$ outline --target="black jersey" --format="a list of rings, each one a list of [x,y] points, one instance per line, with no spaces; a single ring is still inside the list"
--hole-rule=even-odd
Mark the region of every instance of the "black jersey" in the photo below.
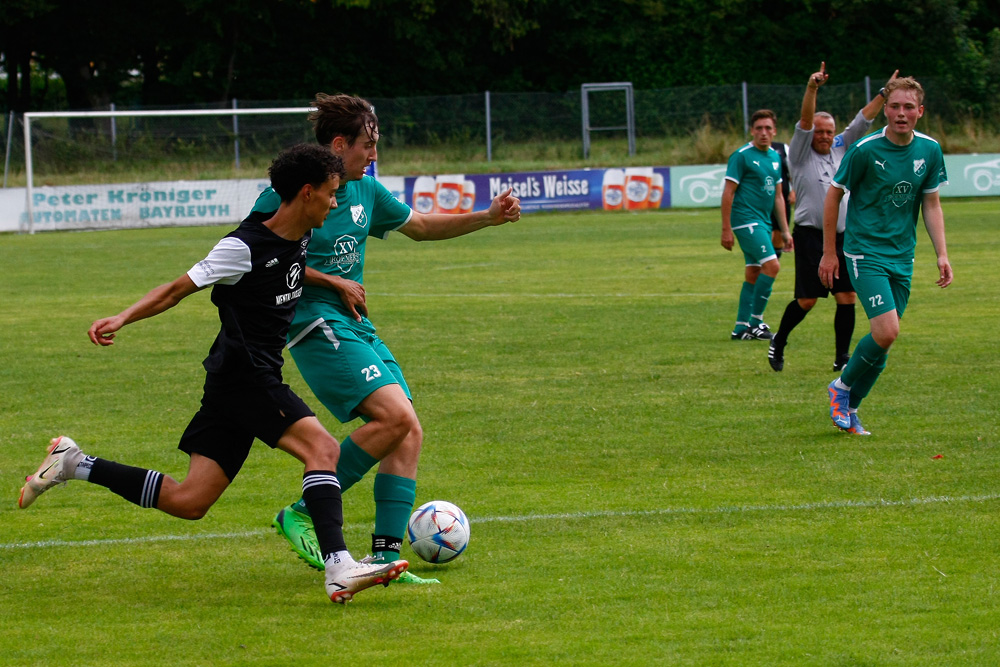
[[[198,287],[213,285],[211,300],[218,308],[221,328],[203,364],[208,373],[225,375],[235,380],[266,375],[281,377],[282,352],[298,298],[301,294],[305,268],[306,249],[312,232],[295,241],[282,239],[263,224],[272,214],[251,213],[235,230],[219,241],[207,257],[192,268],[187,274]]]

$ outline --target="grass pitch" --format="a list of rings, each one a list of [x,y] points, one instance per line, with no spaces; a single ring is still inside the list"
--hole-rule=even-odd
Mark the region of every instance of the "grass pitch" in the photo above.
[[[268,527],[276,509],[299,496],[301,468],[292,458],[259,445],[234,484],[204,520],[189,523],[129,504],[102,488],[78,482],[50,491],[26,512],[14,508],[18,490],[53,435],[70,434],[90,453],[184,477],[188,459],[174,447],[201,396],[201,362],[217,331],[217,317],[205,291],[164,315],[126,327],[111,349],[96,349],[85,337],[91,320],[114,313],[202,258],[227,228],[197,228],[0,236],[0,389],[0,522],[0,641],[1,665],[360,665],[389,664],[990,665],[1000,663],[1000,585],[995,556],[1000,553],[998,285],[997,200],[944,202],[955,284],[937,289],[932,246],[921,228],[910,305],[885,373],[863,407],[868,439],[839,433],[829,421],[824,387],[833,377],[833,300],[821,302],[792,335],[782,374],[770,371],[765,343],[729,341],[742,271],[740,255],[720,249],[718,211],[546,214],[444,243],[414,244],[400,235],[370,243],[366,281],[372,318],[405,370],[426,432],[417,503],[439,498],[458,503],[472,519],[472,545],[456,562],[439,568],[422,563],[405,548],[417,574],[441,578],[441,587],[372,589],[342,609],[324,598],[321,576],[304,566]],[[374,514],[369,477],[345,495],[346,535],[355,555],[365,555]],[[289,359],[285,375],[338,438],[351,430],[322,411]],[[767,313],[774,329],[791,295],[793,269],[787,260]],[[855,341],[868,330],[860,306]]]

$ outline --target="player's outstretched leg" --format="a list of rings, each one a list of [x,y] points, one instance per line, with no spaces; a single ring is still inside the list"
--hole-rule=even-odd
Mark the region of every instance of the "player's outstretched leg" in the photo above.
[[[345,565],[335,563],[331,557],[326,570],[326,591],[332,602],[343,604],[351,600],[356,593],[376,585],[386,586],[406,571],[409,563],[405,560],[398,560],[387,563],[375,563],[365,559]]]
[[[21,490],[18,501],[19,508],[24,509],[31,505],[39,495],[58,484],[64,483],[73,478],[78,463],[85,456],[73,440],[65,436],[60,436],[50,441],[50,445],[47,449],[47,455],[34,474],[26,477],[26,482]]]

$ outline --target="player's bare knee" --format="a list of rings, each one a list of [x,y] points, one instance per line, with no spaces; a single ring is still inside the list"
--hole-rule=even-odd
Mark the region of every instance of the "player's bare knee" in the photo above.
[[[884,349],[888,349],[895,341],[898,336],[898,330],[894,331],[881,331],[877,333],[873,332],[873,338],[878,345]]]
[[[319,469],[335,470],[338,460],[339,462],[340,449],[339,443],[332,436],[327,435],[314,438],[308,445],[307,452],[307,461],[310,465]]]

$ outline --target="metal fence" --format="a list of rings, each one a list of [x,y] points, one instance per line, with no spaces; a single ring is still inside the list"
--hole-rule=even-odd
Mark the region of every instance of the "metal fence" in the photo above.
[[[33,125],[32,153],[37,174],[99,168],[104,165],[177,161],[246,160],[267,163],[281,147],[313,138],[305,117],[237,115],[217,117],[58,119]],[[580,90],[561,93],[511,93],[493,92],[459,95],[370,99],[377,109],[384,148],[453,145],[485,147],[488,161],[497,147],[534,142],[579,142],[583,149]],[[780,133],[787,134],[798,117],[804,85],[745,84],[634,90],[634,128],[638,139],[686,135],[707,124],[723,130],[745,131],[748,115],[758,108],[769,108],[777,113]],[[818,108],[832,113],[841,125],[847,123],[881,86],[881,78],[822,87]],[[610,92],[589,94],[589,121],[592,127],[623,126],[626,112],[624,95]],[[12,115],[4,121],[2,133],[5,150],[4,186],[9,173],[23,173],[25,154],[20,119]],[[956,118],[947,96],[932,80],[922,80],[927,92],[928,113],[948,121]],[[239,100],[232,105],[241,109],[308,106],[309,100]],[[218,104],[201,108],[227,109],[229,105]]]

